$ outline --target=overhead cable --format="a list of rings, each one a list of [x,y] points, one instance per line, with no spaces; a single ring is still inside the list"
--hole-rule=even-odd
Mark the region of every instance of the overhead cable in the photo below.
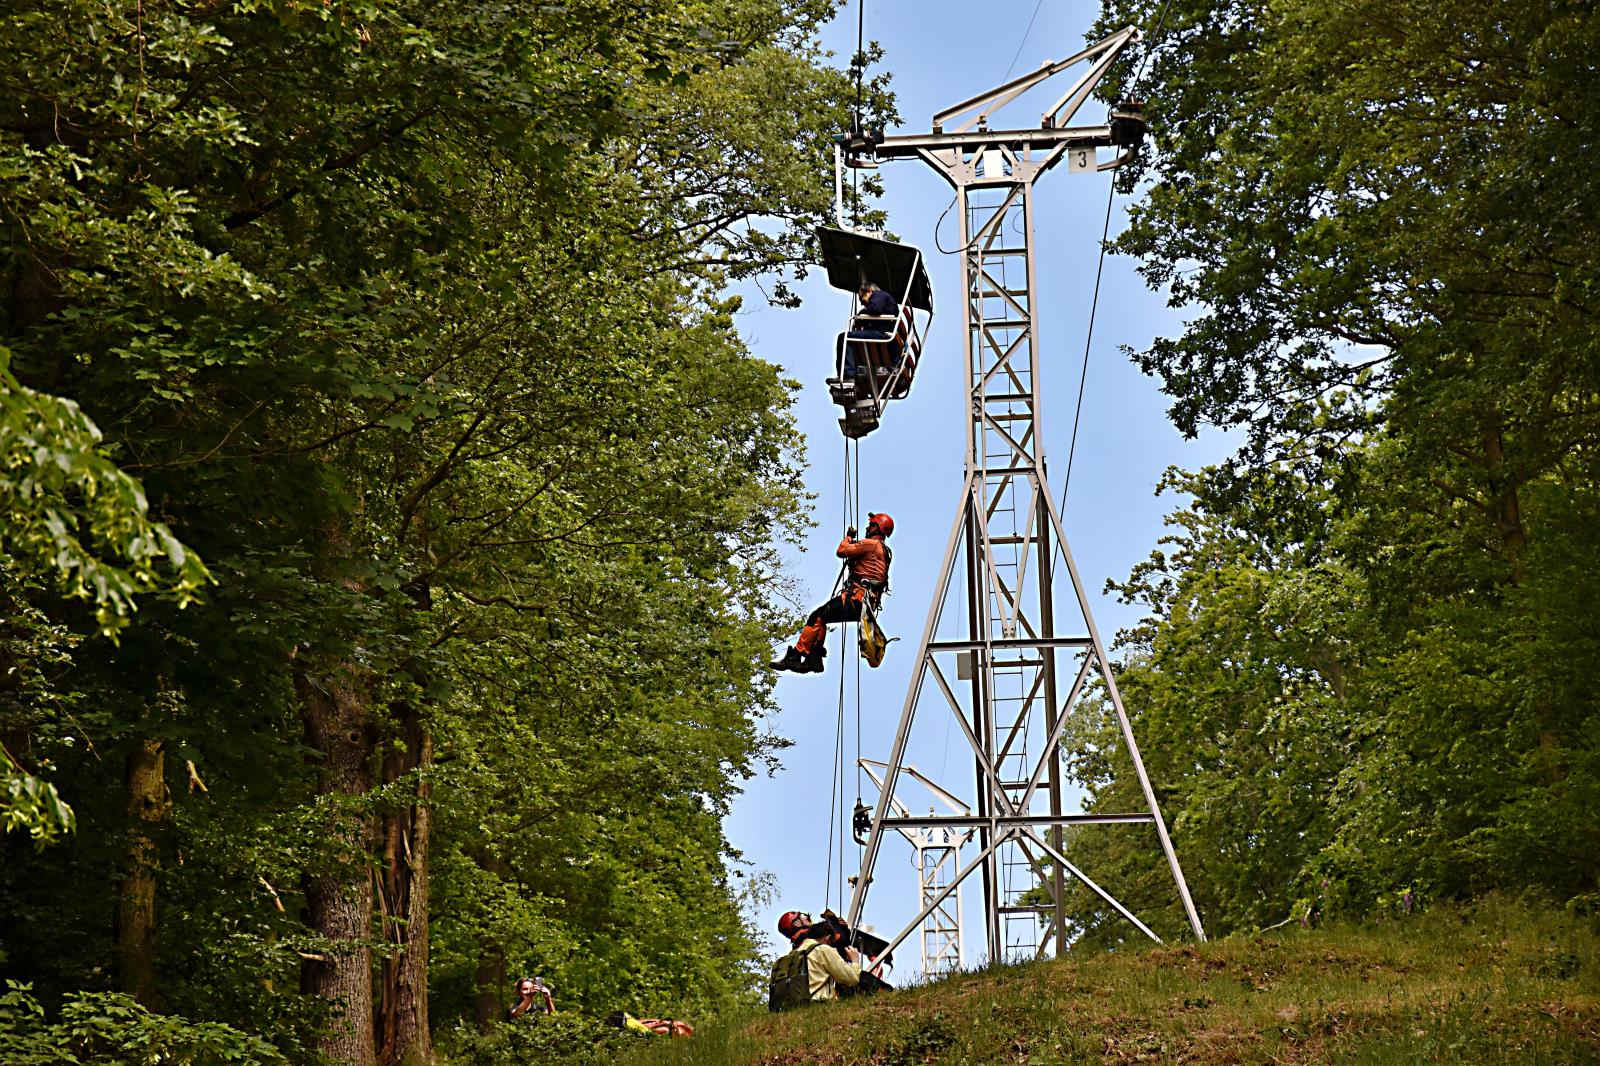
[[[1102,235],[1097,261],[1095,281],[1086,334],[1086,340],[1066,469],[1063,482],[1060,513],[1064,515],[1072,470],[1085,390],[1088,365],[1096,316],[1115,189],[1115,179],[1113,176],[1108,191]],[[1145,70],[1164,25],[1171,0],[1164,0],[1155,29],[1149,38],[1150,46],[1145,52],[1128,90],[1130,95],[1142,80]]]

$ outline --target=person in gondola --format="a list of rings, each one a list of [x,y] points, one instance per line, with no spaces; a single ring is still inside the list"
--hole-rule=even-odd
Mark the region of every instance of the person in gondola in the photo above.
[[[769,664],[774,669],[802,673],[823,672],[826,653],[825,639],[829,623],[860,621],[864,604],[875,612],[888,583],[888,575],[892,554],[885,541],[895,528],[892,517],[885,513],[868,514],[866,538],[857,540],[855,527],[849,527],[835,554],[847,563],[848,576],[841,592],[813,611],[794,645],[790,646],[783,657]]]
[[[837,343],[840,377],[828,383],[849,382],[869,371],[869,364],[864,345],[847,342],[851,340],[888,340],[892,335],[892,331],[861,326],[839,336]],[[883,317],[891,320],[899,315],[899,305],[892,295],[872,282],[863,282],[858,292],[862,306],[856,315]],[[899,354],[895,353],[894,361],[898,362]],[[892,327],[892,320],[883,324]]]

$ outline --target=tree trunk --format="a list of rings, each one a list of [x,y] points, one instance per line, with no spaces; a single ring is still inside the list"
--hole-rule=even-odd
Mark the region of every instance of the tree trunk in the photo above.
[[[426,774],[432,758],[432,733],[418,709],[407,703],[397,708],[397,742],[384,762],[383,781],[388,785],[418,771],[416,801],[391,812],[384,817],[384,861],[380,875],[383,934],[392,952],[382,963],[379,1006],[375,1023],[379,1062],[387,1066],[408,1066],[432,1061],[427,991],[429,932],[427,900],[431,811],[428,805],[430,787]]]
[[[129,835],[118,902],[117,917],[120,988],[143,1005],[155,1007],[156,879],[159,863],[152,835],[153,826],[165,820],[170,808],[170,795],[164,776],[164,749],[161,741],[138,738],[125,762],[126,809]]]
[[[336,808],[328,831],[341,848],[336,862],[323,872],[305,878],[309,926],[331,943],[319,957],[306,960],[302,968],[302,990],[339,1002],[340,1015],[315,1039],[314,1050],[328,1062],[350,1066],[375,1066],[370,938],[373,892],[367,859],[376,842],[372,817]],[[331,663],[318,671],[302,659],[296,661],[295,685],[309,744],[323,754],[319,770],[319,794],[352,797],[365,796],[373,787],[371,768],[375,742],[366,678],[351,664]]]
[[[1525,586],[1528,580],[1527,563],[1528,538],[1520,516],[1519,485],[1507,472],[1503,433],[1497,417],[1484,432],[1483,439],[1492,497],[1492,519],[1503,544],[1514,586]],[[1543,752],[1544,780],[1549,786],[1558,783],[1564,776],[1557,753],[1560,747],[1559,710],[1551,698],[1549,689],[1536,683],[1534,702],[1539,724],[1539,745]]]
[[[475,1020],[480,1030],[487,1031],[504,1016],[505,1002],[502,998],[506,980],[507,963],[503,948],[499,943],[484,939],[480,945],[479,961],[474,980],[477,989],[474,1014]]]
[[[1504,547],[1514,585],[1522,586],[1527,582],[1526,562],[1527,536],[1521,520],[1518,490],[1519,484],[1507,471],[1503,436],[1499,423],[1495,419],[1484,432],[1483,439],[1491,499],[1490,504],[1492,521]]]
[[[485,936],[480,939],[479,960],[474,979],[476,990],[474,1017],[479,1029],[486,1031],[504,1018],[504,1012],[508,1004],[505,997],[507,974],[507,962],[503,943],[493,936]],[[506,862],[491,848],[487,848],[477,858],[479,865],[486,871],[502,879],[508,876],[509,872]]]

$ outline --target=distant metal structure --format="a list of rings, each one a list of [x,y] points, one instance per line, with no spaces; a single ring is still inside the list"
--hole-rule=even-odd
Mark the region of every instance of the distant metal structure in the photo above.
[[[886,830],[904,834],[938,829],[976,833],[978,854],[922,900],[921,912],[890,945],[898,945],[938,909],[972,872],[981,872],[989,958],[1012,959],[1066,946],[1065,884],[1070,875],[1154,940],[1149,927],[1065,857],[1063,833],[1070,827],[1129,824],[1153,826],[1195,937],[1205,936],[1146,772],[1049,484],[1041,438],[1041,354],[1036,326],[1038,299],[1033,243],[1035,182],[1064,159],[1069,173],[1107,171],[1131,159],[1144,133],[1139,105],[1124,101],[1099,125],[1068,125],[1120,53],[1140,35],[1130,26],[1069,57],[935,115],[931,134],[887,137],[856,130],[845,147],[856,166],[891,159],[922,159],[949,181],[959,197],[967,382],[965,480],[890,758],[886,765],[851,904],[850,921],[860,918]],[[1093,673],[1099,675],[1142,790],[1145,808],[1127,813],[1068,813],[1064,808],[1060,742]],[[972,752],[977,783],[976,814],[909,816],[895,794],[918,709],[929,680],[956,720]],[[1089,67],[1032,129],[989,130],[989,120],[1005,103],[1083,61]],[[1071,602],[1055,598],[1058,550],[1065,567]],[[1102,146],[1119,150],[1104,163],[1097,156]],[[956,590],[961,608],[946,614]]]
[[[918,904],[924,914],[921,932],[921,974],[927,977],[958,971],[965,965],[962,937],[963,918],[960,888],[954,885],[955,875],[961,866],[961,849],[974,835],[974,830],[942,825],[938,826],[898,827],[897,831],[912,845],[918,878]],[[970,807],[912,766],[905,766],[901,772],[922,784],[955,815],[965,817],[971,814]],[[876,787],[883,788],[886,763],[862,758],[857,761]],[[890,801],[898,817],[909,818],[910,810],[897,798]]]

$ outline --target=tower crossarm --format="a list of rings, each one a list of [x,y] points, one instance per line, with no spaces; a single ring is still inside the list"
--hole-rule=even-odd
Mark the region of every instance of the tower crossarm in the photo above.
[[[1025,129],[896,135],[887,137],[873,149],[880,159],[920,158],[924,152],[956,150],[1004,149],[1020,152],[1078,145],[1100,147],[1113,145],[1113,129],[1110,123],[1049,129]]]
[[[875,165],[863,160],[869,151],[878,160],[921,159],[930,164],[957,188],[1003,183],[1006,177],[1034,177],[1056,164],[1064,154],[1077,150],[1074,169],[1110,170],[1130,160],[1144,134],[1144,121],[1137,101],[1124,101],[1116,106],[1103,124],[1069,125],[1126,47],[1140,39],[1139,31],[1131,25],[1063,60],[1053,62],[935,115],[930,133],[884,137],[881,131],[854,131],[845,147],[856,165]],[[987,126],[992,115],[1015,98],[1085,60],[1091,60],[1090,66],[1042,116],[1038,128],[992,130]],[[986,176],[979,175],[978,161],[986,156],[997,161],[1004,155],[1005,176],[994,166]],[[1102,163],[1094,159],[1093,149],[1110,146],[1122,149],[1112,160]],[[970,116],[947,131],[946,122],[964,115]]]
[[[1104,76],[1111,64],[1127,46],[1142,39],[1137,27],[1128,26],[1062,60],[1044,63],[1038,70],[1022,75],[986,92],[945,109],[934,116],[933,129],[938,133],[953,119],[976,112],[955,127],[953,132],[962,132],[976,124],[981,130],[995,112],[1020,95],[1084,60],[1093,57],[1094,61],[1090,68],[1042,118],[1043,126],[1059,125],[1071,119],[1075,111]]]
[[[1004,820],[1007,824],[1036,826],[1081,825],[1148,824],[1154,822],[1154,816],[1148,813],[1106,813],[1090,814],[1007,815]],[[977,828],[991,825],[989,817],[930,815],[926,816],[888,816],[881,821],[885,828],[900,830],[919,828]]]

